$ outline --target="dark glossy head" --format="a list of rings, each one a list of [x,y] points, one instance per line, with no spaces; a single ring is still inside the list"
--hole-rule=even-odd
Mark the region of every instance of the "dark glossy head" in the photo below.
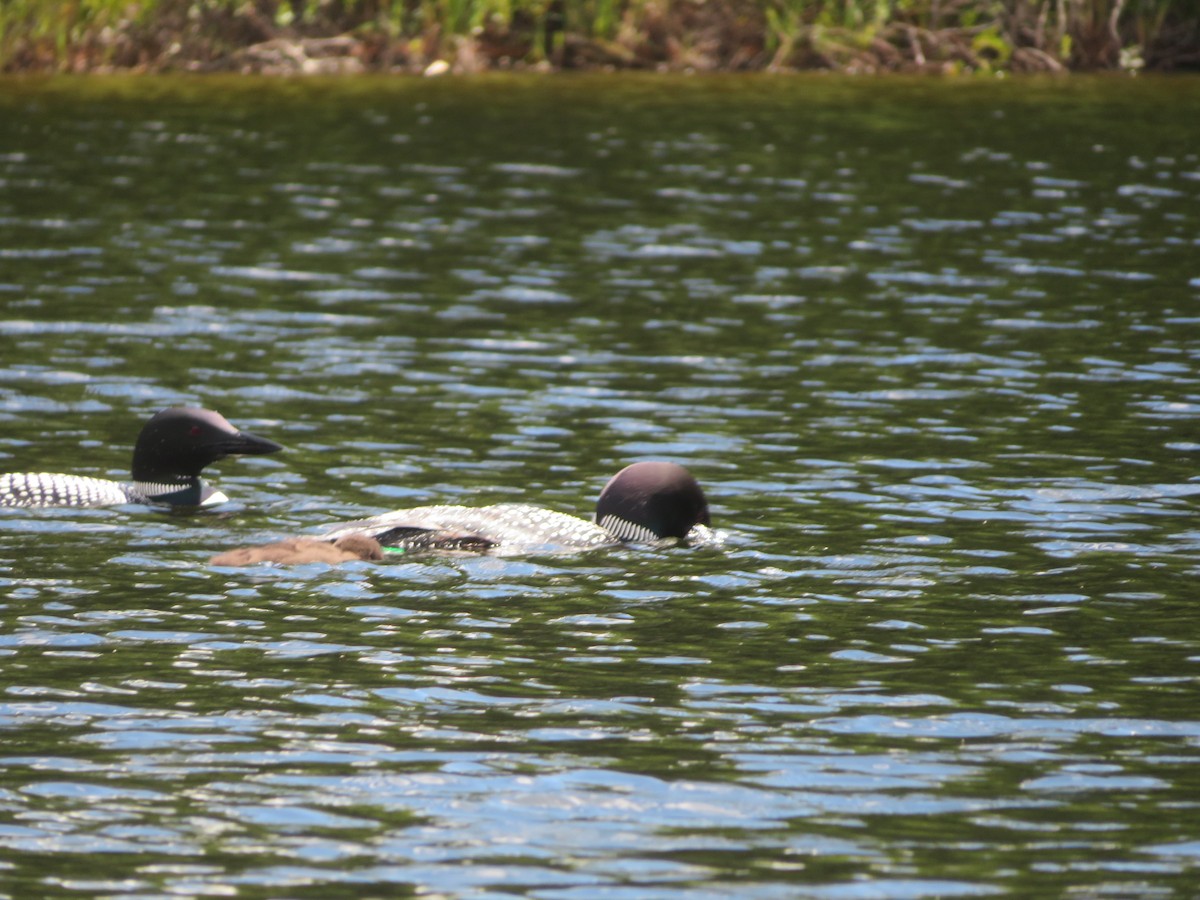
[[[205,409],[189,407],[171,407],[158,413],[147,422],[138,437],[133,454],[132,474],[135,482],[170,483],[198,476],[204,467],[228,455],[257,455],[273,453],[283,449],[279,444],[237,429],[218,413]]]
[[[699,484],[685,467],[669,462],[639,462],[626,467],[614,476],[603,489],[598,500],[595,521],[620,540],[651,540],[665,538],[685,538],[695,525],[709,525],[709,512],[704,494]]]

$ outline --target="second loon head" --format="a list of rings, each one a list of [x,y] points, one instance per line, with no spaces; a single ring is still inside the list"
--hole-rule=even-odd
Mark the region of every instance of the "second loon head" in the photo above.
[[[639,462],[627,466],[610,479],[599,496],[594,521],[619,540],[650,541],[666,538],[686,538],[696,525],[709,526],[710,520],[706,498],[699,484],[685,467],[671,462]]]
[[[273,453],[283,449],[279,444],[236,428],[217,412],[195,407],[170,407],[154,415],[144,426],[138,436],[133,453],[132,474],[135,483],[169,483],[198,477],[204,467],[228,455],[260,455]]]

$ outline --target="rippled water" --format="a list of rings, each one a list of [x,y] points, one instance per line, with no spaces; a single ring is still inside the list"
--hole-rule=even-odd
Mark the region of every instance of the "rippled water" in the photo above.
[[[289,448],[279,456],[222,461],[210,471],[233,503],[203,515],[169,515],[137,509],[0,511],[0,892],[7,896],[476,897],[719,897],[1192,896],[1200,863],[1200,633],[1196,624],[1200,289],[1200,84],[1186,80],[964,81],[585,77],[321,82],[102,80],[0,81],[0,471],[54,470],[121,478],[140,421],[171,402],[202,403]],[[707,487],[723,546],[520,559],[469,558],[219,572],[205,564],[213,552],[407,504],[522,500],[585,514],[611,472],[640,457],[685,462]]]

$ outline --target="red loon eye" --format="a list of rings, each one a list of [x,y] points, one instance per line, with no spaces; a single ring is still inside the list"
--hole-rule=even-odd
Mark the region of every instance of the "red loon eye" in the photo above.
[[[201,429],[198,425],[193,425],[190,429],[189,433],[191,437],[197,437],[201,434]]]

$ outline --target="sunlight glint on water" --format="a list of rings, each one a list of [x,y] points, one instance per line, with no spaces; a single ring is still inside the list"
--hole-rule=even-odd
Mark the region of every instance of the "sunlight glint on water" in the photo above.
[[[210,470],[231,504],[191,517],[136,509],[0,511],[1,886],[12,895],[336,897],[409,891],[468,897],[717,897],[1190,896],[1196,877],[1197,632],[1192,623],[1200,532],[1195,525],[1200,173],[1194,84],[1148,80],[1011,83],[590,77],[324,81],[122,80],[7,82],[0,104],[0,469],[124,477],[139,422],[165,404],[201,403],[288,447],[278,456],[223,460]],[[384,564],[215,571],[212,553],[406,505],[527,501],[587,516],[608,475],[639,457],[685,462],[707,488],[722,546],[519,559],[406,557]]]

